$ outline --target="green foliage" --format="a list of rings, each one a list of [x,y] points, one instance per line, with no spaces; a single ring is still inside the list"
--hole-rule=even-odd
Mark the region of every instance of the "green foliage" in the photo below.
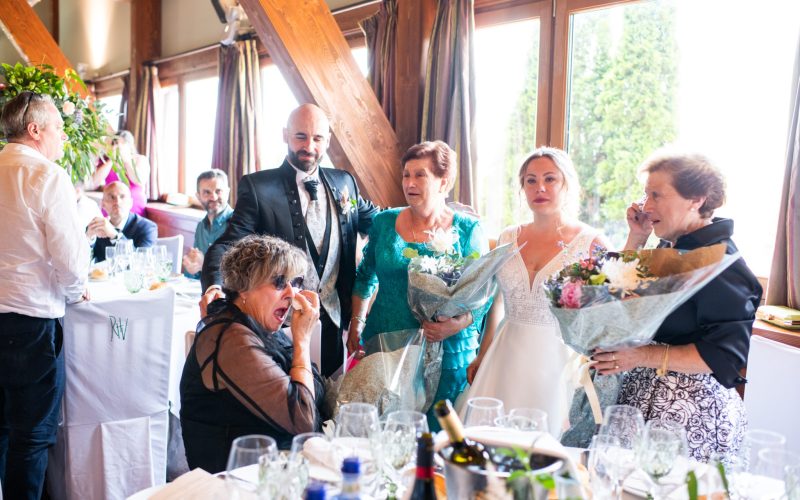
[[[37,66],[11,65],[3,63],[0,67],[0,74],[7,84],[0,86],[0,109],[10,100],[22,92],[30,91],[51,96],[64,121],[64,130],[68,138],[64,146],[64,156],[57,162],[70,173],[73,183],[90,178],[95,169],[96,158],[106,153],[112,160],[115,169],[122,179],[126,180],[118,154],[111,149],[107,140],[113,132],[102,110],[103,104],[88,98],[82,98],[75,89],[86,90],[86,86],[74,70],[67,69],[63,77],[58,75],[50,65]]]
[[[698,481],[695,472],[690,470],[687,474],[686,479],[687,488],[689,500],[698,500]]]

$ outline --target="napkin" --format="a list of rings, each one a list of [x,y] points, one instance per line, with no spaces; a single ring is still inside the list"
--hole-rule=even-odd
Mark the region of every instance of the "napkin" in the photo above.
[[[224,480],[211,474],[200,468],[197,468],[184,474],[176,479],[163,489],[150,496],[150,500],[180,500],[188,498],[199,500],[205,499],[209,500],[217,498],[226,498],[227,492]]]

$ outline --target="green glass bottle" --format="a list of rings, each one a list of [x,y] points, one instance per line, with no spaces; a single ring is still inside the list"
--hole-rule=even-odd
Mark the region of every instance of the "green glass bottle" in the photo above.
[[[460,466],[475,466],[483,468],[489,460],[489,456],[484,446],[479,443],[470,440],[465,437],[462,423],[453,408],[449,400],[444,400],[436,403],[434,407],[434,411],[441,426],[448,435],[452,449],[452,452],[449,457],[449,461]]]

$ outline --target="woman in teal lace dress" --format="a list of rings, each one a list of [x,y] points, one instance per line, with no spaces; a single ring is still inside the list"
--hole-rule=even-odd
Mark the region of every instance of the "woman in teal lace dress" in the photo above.
[[[410,311],[407,300],[407,269],[409,261],[401,252],[408,247],[415,249],[422,255],[432,255],[426,244],[430,238],[429,230],[454,228],[458,236],[455,248],[460,255],[465,256],[477,251],[480,255],[488,251],[488,244],[478,221],[474,218],[452,210],[446,205],[446,198],[453,186],[456,174],[456,154],[445,142],[436,141],[422,143],[411,147],[402,158],[403,174],[402,185],[408,207],[385,210],[375,216],[363,257],[357,271],[353,300],[353,314],[349,328],[348,349],[351,353],[359,348],[359,341],[366,342],[377,334],[407,329],[419,328],[420,324]],[[427,341],[443,343],[442,374],[434,401],[445,399],[455,400],[466,386],[466,368],[474,358],[479,344],[479,330],[490,303],[482,308],[453,318],[440,318],[422,323]],[[380,288],[368,316],[366,314],[370,298]],[[438,430],[438,423],[429,411],[429,424]]]

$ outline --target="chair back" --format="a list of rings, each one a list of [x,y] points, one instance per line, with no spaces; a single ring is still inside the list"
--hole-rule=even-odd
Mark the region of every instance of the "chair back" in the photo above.
[[[174,236],[168,237],[157,238],[156,245],[163,245],[167,247],[167,249],[171,256],[173,261],[173,273],[180,273],[181,269],[183,253],[183,247],[184,239],[183,235],[179,234]]]
[[[140,490],[166,482],[170,368],[175,292],[171,287],[113,300],[90,302],[68,307],[64,319],[64,346],[66,378],[63,406],[63,421],[55,451],[52,455],[62,481],[66,481],[63,498],[124,498]]]
[[[787,387],[793,386],[800,378],[800,349],[758,336],[752,335],[747,368],[747,380],[744,399],[747,412],[749,428],[770,430],[783,434],[787,438],[786,449],[800,452],[800,427],[797,423],[800,412],[800,398],[794,390],[787,391]]]

